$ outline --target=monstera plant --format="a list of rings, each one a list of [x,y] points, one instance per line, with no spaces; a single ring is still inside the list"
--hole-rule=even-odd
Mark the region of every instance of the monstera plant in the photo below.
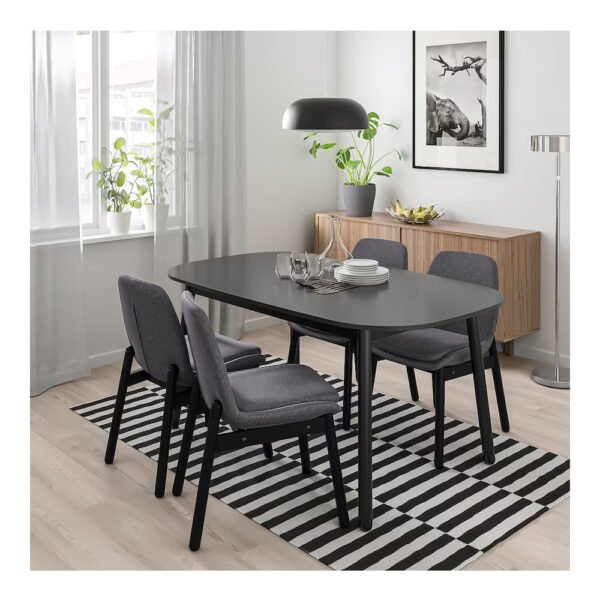
[[[333,151],[334,161],[344,181],[344,199],[348,216],[370,216],[372,212],[376,188],[372,180],[377,176],[389,178],[394,173],[391,165],[383,163],[384,159],[390,157],[398,160],[402,159],[401,153],[394,148],[378,157],[375,152],[375,138],[381,125],[398,131],[398,126],[391,123],[381,122],[379,114],[371,111],[368,115],[369,128],[351,134],[351,145],[342,145],[336,142],[329,142],[321,143],[318,132],[309,133],[304,139],[312,142],[309,152],[315,159],[320,151]]]

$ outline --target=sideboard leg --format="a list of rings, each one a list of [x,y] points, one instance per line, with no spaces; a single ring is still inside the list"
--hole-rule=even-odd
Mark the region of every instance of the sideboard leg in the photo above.
[[[503,342],[503,353],[507,356],[513,356],[514,354],[514,340],[509,341]]]

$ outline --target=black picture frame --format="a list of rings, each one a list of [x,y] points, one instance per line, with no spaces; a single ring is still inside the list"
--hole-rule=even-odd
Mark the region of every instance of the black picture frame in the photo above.
[[[413,89],[412,100],[412,167],[418,169],[426,169],[456,171],[503,174],[505,170],[505,101],[505,31],[497,31],[498,35],[498,74],[499,78],[498,87],[499,92],[498,105],[498,129],[499,133],[498,146],[498,169],[459,168],[442,166],[422,165],[416,165],[416,158],[415,150],[416,140],[416,133],[415,129],[416,119],[415,111],[416,107],[416,38],[417,31],[413,31],[412,42],[412,85]]]

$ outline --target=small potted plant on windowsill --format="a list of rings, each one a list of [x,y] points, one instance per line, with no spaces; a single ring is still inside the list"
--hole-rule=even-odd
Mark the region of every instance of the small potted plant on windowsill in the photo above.
[[[106,202],[107,220],[108,228],[112,234],[123,235],[129,232],[131,217],[130,208],[141,208],[141,202],[132,195],[139,176],[135,175],[132,181],[125,170],[131,162],[125,150],[126,139],[118,137],[113,144],[114,151],[109,157],[109,150],[103,149],[108,158],[104,163],[96,158],[92,159],[92,171],[88,173],[88,177],[95,173],[99,176],[95,187],[102,189],[102,194]],[[132,162],[132,166],[138,167],[137,163]]]
[[[374,151],[374,139],[378,132],[380,123],[380,116],[373,111],[368,114],[369,128],[351,134],[352,145],[343,147],[337,143],[331,142],[322,144],[316,138],[317,132],[311,133],[303,139],[313,139],[309,152],[315,159],[319,150],[328,150],[337,148],[334,157],[336,166],[344,180],[344,187],[343,191],[346,214],[353,217],[360,217],[371,216],[375,199],[376,187],[372,181],[375,176],[379,176],[389,178],[393,171],[391,166],[378,166],[383,159],[391,155],[396,155],[399,161],[403,157],[395,148],[376,159]],[[398,126],[384,121],[383,125],[397,130]],[[359,140],[364,140],[365,144],[359,145]]]
[[[166,229],[169,211],[167,180],[174,171],[173,158],[175,154],[175,138],[166,135],[169,121],[175,106],[171,105],[162,110],[156,118],[152,109],[146,108],[139,109],[138,113],[150,117],[149,125],[156,135],[156,139],[153,143],[155,152],[147,156],[136,155],[139,167],[131,173],[139,175],[140,180],[136,185],[136,192],[138,200],[142,203],[141,211],[145,230],[151,231],[155,228],[159,231]],[[164,100],[159,100],[159,103],[166,104]]]

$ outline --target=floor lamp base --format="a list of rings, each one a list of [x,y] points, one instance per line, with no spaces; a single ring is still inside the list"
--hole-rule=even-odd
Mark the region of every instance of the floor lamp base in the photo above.
[[[554,388],[566,389],[570,389],[570,369],[566,368],[559,368],[558,379],[557,377],[556,368],[547,366],[544,367],[537,367],[532,372],[532,377],[535,382],[541,385]]]

